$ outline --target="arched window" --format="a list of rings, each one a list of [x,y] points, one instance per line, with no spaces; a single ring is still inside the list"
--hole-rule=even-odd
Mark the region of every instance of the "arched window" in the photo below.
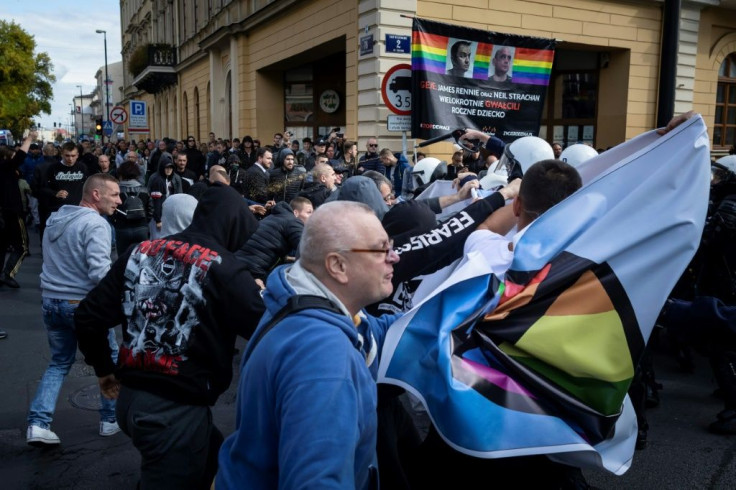
[[[719,70],[713,136],[713,147],[727,148],[736,143],[736,53],[731,53],[722,63]]]

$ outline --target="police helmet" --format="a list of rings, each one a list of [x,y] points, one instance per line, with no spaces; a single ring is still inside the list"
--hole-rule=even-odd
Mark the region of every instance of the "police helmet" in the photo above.
[[[554,158],[554,153],[551,147],[544,139],[533,136],[526,136],[516,140],[505,146],[503,155],[493,170],[494,173],[511,178],[520,177],[530,167],[536,162]]]
[[[436,158],[430,157],[426,157],[416,163],[412,170],[412,174],[415,178],[418,186],[424,185],[443,177],[447,174],[447,163]]]
[[[562,151],[559,159],[576,168],[586,161],[598,155],[598,152],[593,148],[584,144],[573,144]]]

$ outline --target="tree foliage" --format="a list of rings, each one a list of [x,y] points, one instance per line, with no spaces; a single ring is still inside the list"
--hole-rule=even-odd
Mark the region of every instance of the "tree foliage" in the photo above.
[[[48,54],[44,52],[35,54],[36,43],[32,35],[23,30],[21,26],[11,21],[0,20],[0,91],[0,128],[9,129],[16,135],[21,135],[31,124],[32,118],[42,112],[51,114],[52,85],[55,80],[53,73],[53,65]]]

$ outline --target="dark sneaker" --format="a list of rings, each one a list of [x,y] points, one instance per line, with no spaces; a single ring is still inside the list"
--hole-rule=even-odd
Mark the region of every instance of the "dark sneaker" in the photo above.
[[[4,273],[3,273],[1,274],[0,275],[0,282],[12,288],[20,288],[20,286],[18,282],[13,278]]]
[[[638,450],[642,450],[646,448],[647,446],[647,439],[648,431],[646,430],[639,429],[637,435],[635,449]]]

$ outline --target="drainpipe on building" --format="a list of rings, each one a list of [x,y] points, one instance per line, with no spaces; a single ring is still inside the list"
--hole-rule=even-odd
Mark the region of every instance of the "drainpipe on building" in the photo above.
[[[681,0],[665,0],[663,14],[663,29],[661,45],[661,53],[658,98],[657,122],[656,127],[664,127],[673,116],[674,112],[677,66],[677,55],[679,43],[679,27],[681,11]]]

